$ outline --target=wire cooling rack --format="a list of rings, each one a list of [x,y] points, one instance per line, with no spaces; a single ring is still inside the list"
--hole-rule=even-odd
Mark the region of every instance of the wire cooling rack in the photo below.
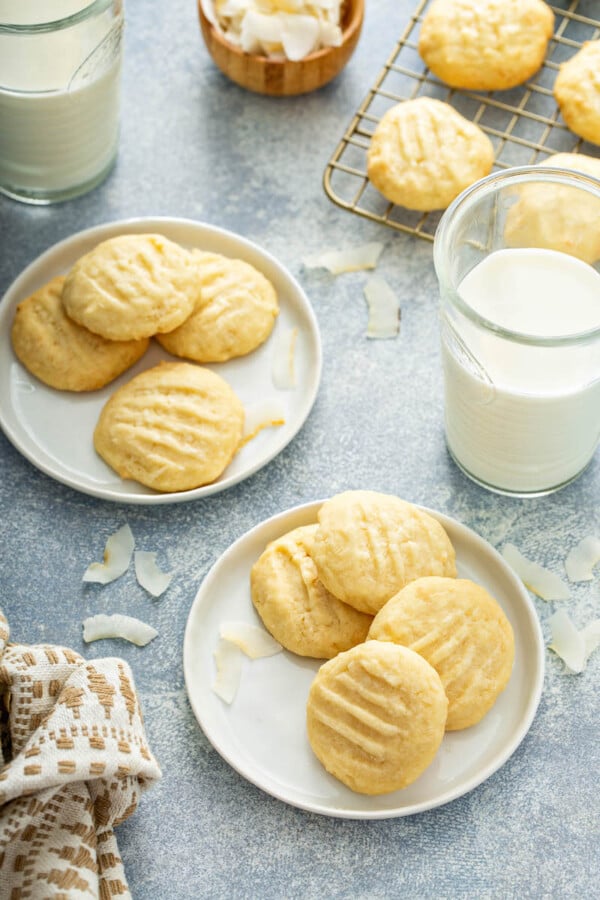
[[[600,6],[600,0],[570,0],[550,6],[555,14],[555,33],[549,44],[544,64],[532,80],[510,91],[481,93],[450,89],[428,70],[418,54],[418,39],[422,20],[432,0],[420,0],[392,53],[352,120],[327,165],[323,180],[325,192],[333,202],[349,211],[399,230],[432,241],[441,213],[414,212],[389,202],[371,185],[366,172],[367,151],[372,134],[381,117],[390,107],[403,100],[426,96],[446,101],[488,134],[494,146],[495,155],[494,170],[500,170],[514,166],[534,164],[557,152],[583,152],[598,156],[598,148],[577,138],[563,123],[553,96],[553,86],[560,64],[576,53],[584,41],[596,39],[600,36],[600,21],[593,18],[594,7],[597,16]]]

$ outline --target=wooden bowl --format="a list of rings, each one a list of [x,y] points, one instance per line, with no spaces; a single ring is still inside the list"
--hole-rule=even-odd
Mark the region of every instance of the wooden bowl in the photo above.
[[[226,76],[239,85],[251,91],[272,96],[291,96],[310,92],[322,87],[339,74],[351,57],[360,36],[364,15],[364,0],[346,0],[342,13],[342,41],[340,46],[323,48],[297,61],[271,59],[265,56],[246,53],[226,40],[207,18],[202,8],[202,0],[198,0],[198,11],[201,29],[208,52],[217,66]]]

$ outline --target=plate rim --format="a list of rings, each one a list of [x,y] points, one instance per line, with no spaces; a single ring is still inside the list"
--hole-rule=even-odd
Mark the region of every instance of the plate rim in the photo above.
[[[0,313],[4,317],[8,315],[8,305],[17,304],[21,286],[38,269],[63,252],[76,240],[84,241],[96,235],[99,242],[117,230],[157,226],[188,227],[236,242],[251,254],[258,254],[292,285],[302,304],[302,309],[310,326],[310,337],[315,353],[315,365],[311,367],[311,382],[305,396],[306,407],[295,426],[282,443],[277,445],[247,469],[235,475],[188,491],[144,493],[125,492],[116,494],[108,488],[80,483],[76,477],[55,470],[50,463],[38,459],[22,441],[16,429],[6,420],[5,411],[9,406],[0,398],[0,429],[11,444],[29,463],[50,478],[78,492],[104,501],[134,505],[163,505],[198,500],[224,491],[253,476],[280,454],[299,433],[313,409],[321,383],[323,363],[322,341],[315,311],[303,287],[291,271],[270,252],[254,241],[228,229],[186,217],[164,216],[140,216],[105,222],[76,231],[48,247],[26,265],[10,283],[0,298]]]
[[[293,807],[324,816],[353,820],[377,820],[415,815],[443,806],[469,793],[497,772],[512,756],[526,737],[534,720],[542,697],[545,673],[545,645],[542,628],[534,603],[522,582],[492,544],[468,526],[448,515],[416,503],[412,504],[438,520],[445,529],[449,527],[463,533],[469,539],[484,544],[508,578],[519,597],[535,637],[535,653],[537,657],[534,682],[529,692],[525,713],[511,739],[499,753],[479,771],[459,786],[454,787],[437,798],[396,809],[358,810],[337,809],[308,802],[304,803],[289,799],[282,790],[262,784],[259,778],[253,777],[228,753],[219,748],[203,724],[200,704],[195,702],[193,692],[190,688],[190,661],[192,650],[193,615],[202,605],[202,596],[216,577],[219,570],[244,543],[251,540],[260,531],[284,522],[291,517],[315,511],[329,498],[299,504],[270,516],[253,526],[237,538],[218,556],[202,579],[188,613],[183,642],[183,664],[184,682],[188,701],[198,725],[213,748],[230,767],[247,781],[265,793]]]

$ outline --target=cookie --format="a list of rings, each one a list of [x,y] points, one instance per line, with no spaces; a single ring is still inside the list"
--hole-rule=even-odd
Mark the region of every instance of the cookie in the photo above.
[[[433,74],[452,87],[480,91],[506,90],[527,81],[542,65],[554,27],[554,13],[543,0],[436,0],[428,9],[422,23],[418,45],[420,55]]]
[[[251,572],[251,591],[252,601],[266,628],[283,647],[301,656],[327,659],[364,641],[373,617],[358,611],[334,597],[320,581],[311,554],[316,524],[297,528],[270,543],[253,566]]]
[[[245,261],[198,251],[194,255],[197,265],[199,294],[192,314],[175,330],[156,336],[159,343],[171,354],[204,363],[219,362],[249,354],[268,338],[273,328],[278,311],[277,295],[273,286],[264,275]]]
[[[243,430],[244,412],[240,400],[225,380],[208,369],[182,362],[163,363],[141,373],[116,391],[109,399],[102,410],[94,434],[94,445],[98,453],[122,478],[132,479],[161,492],[186,491],[214,481],[220,476],[238,449]]]
[[[449,104],[433,99],[424,97],[401,102],[388,110],[379,122],[372,136],[367,154],[367,173],[374,187],[389,200],[408,209],[426,211],[445,209],[464,189],[490,172],[494,161],[494,151],[490,140],[479,127],[463,117]]]
[[[480,586],[469,580],[426,577],[414,581],[387,602],[374,619],[369,632],[369,640],[391,641],[409,648],[423,656],[438,672],[449,702],[446,730],[457,730],[466,728],[480,721],[492,707],[509,681],[514,659],[514,638],[512,628],[500,605]]]
[[[334,496],[322,505],[318,514],[319,527],[315,533],[312,554],[319,577],[327,589],[342,601],[363,612],[375,615],[385,602],[409,582],[426,575],[456,576],[455,552],[443,527],[427,513],[395,496],[371,491],[350,491]]]
[[[561,65],[554,86],[554,96],[564,120],[570,130],[587,141],[600,145],[600,40],[586,41],[577,53]]]
[[[508,211],[504,231],[505,241],[509,247],[536,247],[564,252],[591,264],[600,259],[600,199],[575,188],[551,183],[531,183],[518,188],[517,200]],[[600,179],[600,159],[577,153],[558,153],[547,158],[540,165],[577,171]]]
[[[315,754],[327,771],[354,791],[364,794],[377,795],[401,789],[414,782],[433,761],[444,735],[447,707],[447,699],[439,677],[433,668],[418,654],[404,647],[371,640],[340,654],[320,667],[310,689],[307,704],[307,729],[309,741]]]
[[[106,240],[78,260],[67,275],[62,296],[66,312],[73,319],[90,330],[112,340],[138,339],[176,328],[191,314],[198,295],[196,267],[192,253],[160,235],[150,234],[125,234]]]
[[[26,369],[44,383],[56,389],[78,392],[97,390],[109,383],[133,365],[145,352],[149,343],[148,339],[118,342],[108,340],[91,332],[69,319],[65,313],[61,298],[65,276],[57,276],[17,306],[11,332],[12,345],[16,355]]]

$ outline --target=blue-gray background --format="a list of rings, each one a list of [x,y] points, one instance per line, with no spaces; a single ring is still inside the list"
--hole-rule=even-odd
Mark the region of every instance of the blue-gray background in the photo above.
[[[600,466],[599,456],[576,483],[550,497],[525,501],[494,496],[466,480],[447,456],[443,435],[436,285],[430,244],[339,209],[325,196],[321,184],[324,166],[404,27],[414,4],[405,0],[368,0],[363,36],[348,68],[334,83],[313,95],[281,101],[249,94],[226,80],[213,66],[201,40],[193,0],[128,0],[120,152],[115,170],[101,187],[84,197],[50,208],[32,208],[0,198],[0,292],[4,291],[22,268],[51,244],[85,227],[125,217],[167,215],[193,218],[236,231],[268,249],[299,278],[313,305],[323,337],[324,367],[319,397],[304,428],[276,461],[237,487],[202,501],[156,507],[120,506],[86,497],[43,476],[0,435],[0,603],[9,618],[14,641],[62,643],[90,656],[121,654],[132,665],[151,743],[165,776],[143,799],[135,815],[118,829],[119,843],[134,898],[449,898],[598,897],[598,656],[580,677],[564,676],[561,663],[549,652],[543,699],[529,735],[505,766],[475,791],[447,806],[412,818],[367,822],[328,819],[288,807],[245,782],[212,750],[190,711],[182,678],[182,639],[188,611],[203,576],[229,544],[262,519],[294,505],[355,486],[391,492],[454,516],[499,548],[509,539],[528,555],[560,574],[568,547],[599,528]],[[378,269],[401,298],[402,326],[398,340],[367,341],[363,272],[334,277],[323,270],[304,270],[301,259],[324,248],[341,248],[369,240],[386,244]],[[174,581],[162,600],[151,602],[129,573],[103,594],[82,587],[82,569],[100,555],[106,536],[128,520],[140,545],[158,551],[160,566],[176,570]],[[161,636],[144,650],[120,643],[82,645],[81,620],[86,614],[125,609],[157,626]],[[598,614],[599,579],[574,588],[567,608],[579,626]],[[535,600],[545,633],[554,605]]]

